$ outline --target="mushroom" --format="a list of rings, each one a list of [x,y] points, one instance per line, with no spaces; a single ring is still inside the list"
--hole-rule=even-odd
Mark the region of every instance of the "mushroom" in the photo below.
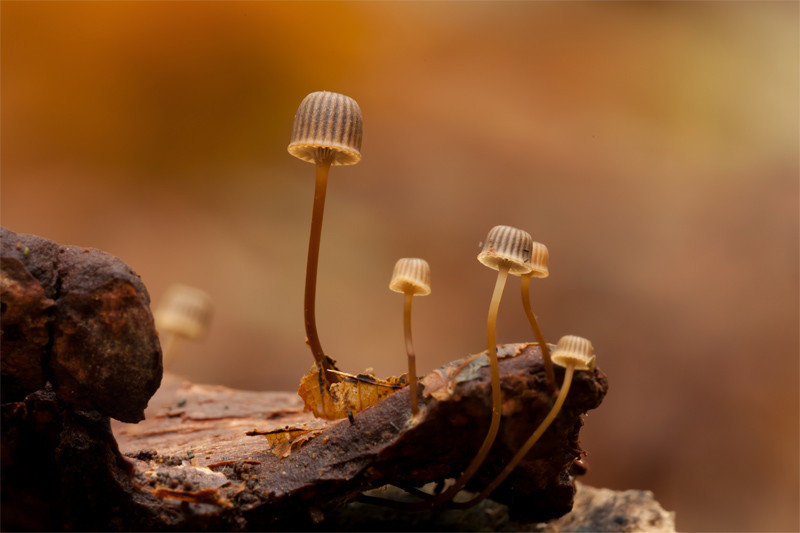
[[[530,234],[514,227],[499,225],[490,230],[482,250],[477,257],[482,264],[499,271],[489,308],[487,323],[487,345],[490,364],[492,397],[492,415],[489,429],[480,448],[470,463],[453,485],[443,492],[424,502],[430,506],[451,500],[475,474],[487,456],[498,433],[501,416],[502,397],[500,388],[499,367],[497,352],[496,325],[498,310],[503,290],[509,274],[520,276],[531,271],[530,256],[532,241]]]
[[[550,351],[535,315],[532,310],[530,300],[530,291],[529,289],[531,277],[544,278],[549,275],[548,262],[549,254],[546,245],[534,241],[532,244],[531,255],[531,261],[532,269],[530,273],[521,275],[521,291],[523,307],[537,340],[541,350],[545,366],[545,371],[547,383],[551,391],[555,391],[555,380]]]
[[[181,339],[198,340],[206,335],[211,318],[212,308],[210,296],[202,290],[180,284],[173,284],[166,291],[159,306],[154,313],[154,318],[157,329],[160,333],[168,333],[168,337],[163,345],[162,352],[165,368],[176,359],[178,344]]]
[[[362,495],[361,500],[369,503],[389,505],[411,511],[421,510],[447,502],[452,506],[460,506],[460,504],[450,501],[466,484],[475,474],[487,456],[498,433],[501,417],[502,397],[500,388],[499,365],[497,354],[496,324],[499,305],[508,274],[520,276],[529,273],[533,267],[530,262],[530,256],[533,240],[527,232],[513,227],[500,225],[494,227],[490,230],[482,250],[478,255],[478,260],[483,264],[498,271],[497,279],[490,303],[487,324],[487,350],[490,363],[492,398],[492,413],[489,430],[480,448],[467,467],[452,486],[439,494],[429,495],[415,489],[406,491],[422,498],[421,502],[408,503],[404,502],[394,502],[382,498]]]
[[[484,499],[498,487],[516,467],[555,419],[560,411],[568,394],[573,376],[575,370],[588,370],[593,371],[595,367],[595,357],[591,342],[584,338],[567,334],[560,339],[552,355],[552,362],[566,368],[561,388],[555,402],[546,416],[535,430],[497,477],[484,488],[477,496],[466,502],[451,502],[449,506],[462,509],[472,507]]]
[[[408,359],[408,380],[410,391],[410,399],[411,411],[414,416],[418,413],[418,402],[417,379],[415,357],[411,331],[411,314],[412,302],[414,294],[422,296],[430,294],[430,267],[425,260],[417,258],[401,258],[396,262],[389,288],[393,291],[404,294],[404,332],[405,342]]]
[[[291,140],[287,149],[291,155],[316,165],[316,181],[307,261],[304,306],[304,316],[307,341],[319,369],[326,384],[340,380],[331,370],[336,370],[333,362],[323,351],[316,328],[315,307],[316,284],[322,223],[329,170],[331,166],[356,164],[361,160],[362,120],[360,108],[352,98],[334,92],[320,91],[307,95],[302,101],[294,118]]]

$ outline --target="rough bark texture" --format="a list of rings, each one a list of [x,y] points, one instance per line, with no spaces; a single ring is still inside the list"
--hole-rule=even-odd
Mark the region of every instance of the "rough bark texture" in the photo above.
[[[446,399],[424,398],[422,416],[411,422],[407,388],[348,419],[322,423],[303,410],[295,393],[243,392],[217,386],[183,385],[143,423],[117,426],[117,437],[123,456],[109,430],[109,419],[95,412],[75,411],[48,388],[31,394],[24,401],[3,404],[3,497],[4,521],[8,528],[208,530],[300,529],[332,527],[326,518],[366,490],[387,484],[420,485],[458,475],[473,455],[489,422],[490,388],[487,367],[481,367],[474,378],[459,384]],[[599,372],[579,374],[562,415],[522,465],[525,476],[511,476],[494,498],[508,504],[514,519],[528,522],[547,520],[568,512],[575,490],[569,467],[582,454],[577,442],[581,413],[598,405],[606,389],[605,377]],[[472,485],[476,489],[493,476],[549,408],[536,388],[543,374],[541,354],[534,345],[512,345],[501,350],[513,355],[501,360],[501,380],[504,392],[504,423],[491,457]],[[316,435],[281,459],[262,433],[287,426],[316,428]],[[36,476],[31,477],[30,464],[37,464]],[[19,488],[39,495],[32,499]]]
[[[2,359],[2,382],[0,388],[3,400],[20,400],[30,393],[42,388],[46,382],[44,366],[49,347],[53,300],[47,297],[39,282],[28,272],[20,261],[9,257],[0,257],[0,311],[2,315]]]
[[[452,510],[440,509],[419,513],[413,513],[358,503],[351,503],[332,512],[318,530],[341,531],[486,531],[509,532],[665,532],[675,532],[675,517],[673,512],[666,511],[653,497],[652,492],[639,490],[617,491],[595,488],[576,482],[576,495],[572,510],[563,517],[546,522],[530,522],[514,520],[511,516],[509,507],[490,499],[485,500],[473,508],[465,510]],[[402,490],[390,486],[373,492],[384,497],[408,499]]]
[[[569,396],[557,419],[511,476],[494,493],[491,500],[470,511],[435,509],[398,515],[386,508],[356,504],[362,493],[388,486],[418,487],[458,476],[479,447],[490,421],[491,387],[485,356],[466,366],[453,388],[434,388],[449,376],[446,368],[422,380],[420,416],[411,417],[407,387],[347,419],[332,421],[315,420],[295,393],[235,391],[224,387],[166,383],[144,421],[136,425],[114,422],[116,439],[109,416],[122,421],[138,421],[161,380],[161,355],[144,284],[127,266],[104,252],[59,246],[39,238],[2,230],[3,395],[2,400],[2,530],[206,530],[469,529],[474,511],[485,517],[506,517],[489,529],[533,524],[569,513],[575,494],[574,474],[583,453],[578,442],[582,414],[600,404],[608,386],[602,371],[577,372]],[[467,488],[478,491],[500,471],[545,415],[554,400],[546,388],[541,350],[534,343],[499,346],[503,400],[501,429],[489,457]],[[386,491],[383,495],[393,501],[409,497]],[[446,516],[462,516],[448,527]],[[378,517],[361,523],[355,517],[374,516]],[[625,518],[627,526],[645,522]],[[616,531],[646,530],[616,527]]]
[[[28,394],[42,388],[45,381],[49,381],[60,399],[77,409],[92,410],[123,421],[134,422],[144,419],[144,409],[160,383],[162,372],[161,349],[149,306],[149,295],[139,276],[119,259],[95,249],[61,246],[36,236],[19,234],[0,227],[2,319],[2,401],[20,401]]]

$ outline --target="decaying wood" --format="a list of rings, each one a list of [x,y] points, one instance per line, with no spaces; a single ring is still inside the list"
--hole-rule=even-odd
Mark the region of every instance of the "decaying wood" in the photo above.
[[[322,423],[303,411],[298,397],[292,393],[244,392],[216,386],[184,385],[175,390],[168,403],[139,424],[116,427],[116,442],[111,434],[108,418],[97,413],[74,411],[48,389],[29,395],[24,401],[3,404],[3,520],[9,529],[42,526],[79,529],[238,530],[327,527],[325,517],[358,497],[361,492],[387,484],[418,486],[458,475],[477,448],[489,422],[489,368],[482,367],[475,378],[458,384],[449,399],[423,398],[422,416],[412,422],[406,388],[348,419]],[[564,411],[539,444],[492,498],[508,505],[514,520],[539,521],[562,515],[570,509],[575,486],[569,468],[582,453],[577,441],[581,413],[598,405],[607,387],[600,371],[579,373]],[[500,350],[508,355],[500,363],[504,400],[504,420],[496,446],[471,486],[477,489],[497,472],[529,434],[546,409],[541,355],[536,345],[510,345]],[[287,426],[299,427],[311,423],[324,429],[283,459],[275,455],[262,432]],[[33,489],[42,486],[35,501],[22,491]],[[39,422],[45,412],[48,424]],[[38,472],[35,483],[28,475]]]
[[[149,295],[139,276],[117,257],[95,249],[59,245],[37,236],[16,233],[0,227],[0,296],[2,300],[2,335],[1,340],[2,402],[18,401],[50,382],[59,398],[76,409],[93,410],[122,421],[133,422],[141,420],[149,400],[158,388],[162,377],[161,349],[149,304]]]
[[[442,509],[421,513],[413,513],[358,503],[351,503],[332,512],[327,518],[327,523],[334,526],[330,530],[345,531],[378,531],[382,529],[390,529],[396,531],[474,531],[558,533],[565,532],[654,532],[667,533],[675,531],[675,517],[673,512],[666,511],[653,497],[652,492],[639,490],[616,491],[595,488],[576,481],[576,492],[573,510],[560,518],[543,523],[514,520],[510,515],[509,507],[490,499],[485,500],[476,506],[466,510],[452,510]],[[384,497],[408,499],[402,490],[390,486],[373,492]]]
[[[117,259],[100,251],[61,246],[41,238],[2,230],[2,443],[2,530],[193,530],[380,529],[398,527],[377,519],[369,525],[356,526],[352,515],[368,516],[360,496],[368,490],[392,500],[417,498],[390,487],[433,487],[459,475],[479,447],[489,426],[492,396],[486,356],[456,361],[424,378],[419,385],[421,412],[412,418],[407,386],[349,417],[331,421],[314,418],[296,393],[239,391],[217,386],[166,382],[149,406],[146,420],[136,424],[111,423],[110,416],[130,423],[142,419],[143,409],[161,380],[161,357],[146,290],[137,275]],[[492,500],[466,512],[439,508],[402,515],[411,529],[444,529],[441,517],[480,512],[494,517],[502,506],[508,524],[532,524],[566,515],[572,507],[582,451],[577,440],[583,413],[599,405],[608,387],[602,371],[578,372],[560,415],[520,465],[492,495]],[[549,410],[554,399],[546,386],[541,350],[530,343],[498,346],[503,399],[501,428],[489,458],[466,488],[477,492],[503,468]],[[397,511],[369,506],[388,517]]]
[[[474,379],[460,383],[448,399],[423,398],[423,416],[414,422],[410,416],[407,388],[349,419],[332,422],[319,421],[303,410],[296,395],[275,393],[237,393],[221,387],[188,385],[176,391],[171,404],[146,421],[116,431],[122,451],[136,457],[137,471],[148,472],[139,482],[154,490],[160,484],[155,480],[165,464],[182,463],[186,469],[222,463],[222,474],[232,471],[229,461],[252,461],[246,469],[253,483],[242,489],[234,475],[230,485],[220,488],[221,497],[228,500],[244,494],[255,502],[253,512],[264,525],[290,520],[315,520],[340,503],[355,499],[362,491],[386,484],[419,485],[457,476],[475,453],[489,424],[490,386],[487,366],[482,368]],[[577,441],[581,413],[598,405],[606,389],[605,377],[599,373],[580,373],[562,416],[520,467],[497,492],[494,499],[510,503],[516,514],[528,520],[540,520],[562,515],[570,509],[574,487],[568,473],[573,461],[582,455]],[[516,356],[501,359],[501,378],[504,394],[504,420],[496,446],[472,485],[476,489],[494,477],[529,435],[549,407],[549,398],[544,391],[542,359],[535,345],[514,345],[505,347],[505,352]],[[310,424],[324,429],[284,459],[279,458],[261,433],[285,427],[300,427]],[[151,450],[143,456],[136,452]]]

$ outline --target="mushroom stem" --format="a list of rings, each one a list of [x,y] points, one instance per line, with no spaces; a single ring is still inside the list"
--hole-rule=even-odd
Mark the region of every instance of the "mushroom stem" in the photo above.
[[[404,332],[407,355],[408,355],[408,379],[410,394],[410,401],[411,411],[414,416],[419,412],[418,404],[417,377],[416,371],[415,356],[411,330],[411,312],[413,296],[413,292],[406,291],[404,301]]]
[[[469,501],[463,502],[451,502],[447,505],[454,508],[463,509],[472,507],[487,497],[505,480],[521,461],[548,428],[555,419],[560,411],[568,394],[575,368],[572,364],[566,366],[563,384],[560,390],[555,402],[549,412],[536,429],[497,477],[484,488],[479,494]]]
[[[316,181],[307,262],[304,304],[304,313],[307,341],[317,365],[320,370],[324,371],[324,378],[327,384],[339,381],[339,377],[329,371],[334,368],[322,349],[316,327],[315,310],[315,298],[321,231],[329,170],[334,157],[330,150],[321,148],[317,151],[316,164]]]
[[[492,415],[489,429],[480,448],[470,463],[453,485],[438,495],[423,495],[418,491],[408,491],[417,496],[425,498],[424,501],[411,503],[405,502],[397,502],[377,497],[362,496],[361,500],[368,503],[379,504],[411,511],[420,511],[450,501],[466,484],[474,475],[480,467],[488,454],[498,433],[501,417],[502,398],[500,389],[499,368],[497,355],[496,326],[498,312],[501,298],[508,275],[510,266],[506,263],[500,263],[498,270],[498,276],[490,304],[487,322],[487,333],[488,355],[490,362],[492,393]],[[410,298],[407,294],[406,316],[410,317]],[[407,335],[407,348],[411,336]]]
[[[396,262],[389,286],[390,290],[404,294],[404,334],[408,363],[408,379],[410,403],[412,416],[417,415],[419,411],[417,375],[416,370],[416,360],[411,329],[411,317],[413,296],[418,295],[422,296],[430,294],[430,267],[424,259],[418,258],[401,258]]]
[[[510,269],[506,266],[498,269],[498,276],[490,305],[487,323],[487,343],[491,368],[492,398],[492,423],[490,426],[490,431],[479,454],[484,450],[484,458],[490,448],[499,427],[501,411],[501,394],[499,374],[499,366],[497,352],[497,338],[496,329],[497,317],[501,298]],[[492,434],[492,426],[494,429],[494,434]]]
[[[162,364],[165,371],[170,368],[172,363],[175,359],[177,354],[181,339],[181,337],[175,333],[170,333],[162,344]]]
[[[523,274],[521,277],[521,289],[522,301],[525,312],[538,342],[543,356],[547,385],[551,392],[555,390],[555,377],[549,348],[537,320],[535,315],[532,310],[530,300],[530,288],[531,274]]]
[[[445,491],[426,502],[431,505],[439,504],[450,500],[458,493],[475,474],[486,458],[498,433],[501,419],[502,396],[500,386],[496,328],[497,318],[500,302],[509,271],[509,265],[504,264],[499,267],[497,279],[490,304],[487,322],[487,339],[488,355],[490,363],[492,398],[492,415],[489,429],[480,448],[468,466],[454,484]]]

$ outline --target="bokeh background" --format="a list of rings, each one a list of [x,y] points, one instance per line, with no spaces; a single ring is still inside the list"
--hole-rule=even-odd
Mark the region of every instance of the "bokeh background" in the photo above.
[[[488,230],[497,223],[520,226],[549,247],[551,276],[532,283],[533,302],[548,340],[574,333],[591,339],[611,387],[605,403],[587,417],[581,441],[589,452],[587,484],[652,490],[683,531],[798,531],[798,408],[798,2],[491,3],[73,2],[3,2],[1,6],[2,168],[0,223],[12,230],[113,253],[139,272],[156,305],[170,283],[179,282],[205,289],[215,301],[213,326],[204,342],[186,344],[170,369],[191,380],[253,390],[293,390],[313,361],[304,343],[302,300],[314,167],[286,154],[294,111],[307,92],[324,89],[345,93],[360,102],[365,124],[362,163],[332,169],[323,232],[317,310],[321,343],[346,372],[373,368],[380,377],[405,372],[401,296],[387,290],[392,268],[398,257],[424,257],[432,266],[433,294],[414,303],[414,334],[421,373],[485,347],[485,319],[495,274],[474,259]],[[532,340],[513,278],[500,310],[500,342]]]

